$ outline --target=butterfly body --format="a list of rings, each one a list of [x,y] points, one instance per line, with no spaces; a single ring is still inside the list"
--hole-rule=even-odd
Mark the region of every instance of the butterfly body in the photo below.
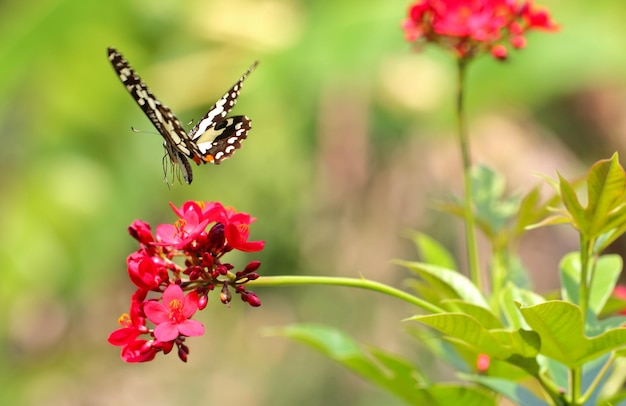
[[[161,103],[152,93],[119,51],[108,47],[108,56],[111,63],[118,76],[128,91],[164,139],[164,147],[166,151],[166,156],[173,168],[181,174],[188,185],[194,180],[192,170],[187,159],[192,159],[196,164],[207,163],[219,164],[224,160],[230,157],[241,145],[251,127],[251,120],[245,116],[226,117],[236,103],[243,83],[247,76],[257,65],[258,61],[254,63],[226,93],[222,96],[188,133],[178,119],[169,108]]]

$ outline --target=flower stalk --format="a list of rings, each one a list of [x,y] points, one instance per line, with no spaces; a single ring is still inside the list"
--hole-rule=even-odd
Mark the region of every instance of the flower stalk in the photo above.
[[[472,165],[471,159],[464,101],[465,91],[465,80],[468,60],[464,58],[458,58],[457,63],[457,86],[456,109],[458,127],[457,127],[462,160],[464,179],[464,212],[466,245],[469,271],[470,277],[474,284],[480,288],[484,288],[482,281],[479,265],[478,253],[475,228],[475,220],[473,208]]]
[[[306,276],[266,276],[247,283],[248,287],[259,286],[265,287],[284,286],[325,285],[351,287],[374,291],[388,295],[412,304],[432,313],[443,313],[444,310],[420,298],[382,283],[360,278],[332,277]]]

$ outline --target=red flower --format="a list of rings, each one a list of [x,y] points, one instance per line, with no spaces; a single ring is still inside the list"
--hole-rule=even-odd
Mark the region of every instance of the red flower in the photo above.
[[[124,347],[121,354],[122,359],[126,362],[132,363],[141,362],[145,362],[153,360],[158,352],[158,349],[154,347],[152,341],[142,340],[137,340]]]
[[[486,354],[480,353],[482,354],[478,354],[476,364],[476,368],[479,373],[486,373],[489,368],[490,364],[490,357]]]
[[[613,291],[613,295],[614,297],[623,301],[626,301],[626,286],[623,286],[619,285],[615,287]],[[617,313],[624,315],[626,315],[626,307],[624,307]]]
[[[139,220],[135,220],[128,229],[129,233],[142,244],[146,245],[154,241],[154,237],[152,235],[150,227],[147,223]]]
[[[121,356],[124,361],[129,362],[143,362],[152,360],[158,351],[153,348],[151,342],[141,339],[136,339],[139,335],[147,333],[148,330],[145,324],[145,318],[141,309],[141,305],[146,296],[146,290],[138,290],[132,296],[131,303],[130,314],[124,314],[118,319],[118,323],[123,327],[111,333],[108,339],[109,343],[116,346],[122,346]]]
[[[134,341],[136,337],[148,331],[145,325],[145,318],[141,309],[141,305],[146,296],[147,292],[144,290],[137,290],[132,296],[129,314],[123,314],[118,320],[118,324],[123,327],[115,331],[110,335],[108,340],[112,345],[123,346],[128,344]]]
[[[122,347],[122,358],[128,362],[142,362],[152,360],[157,352],[169,353],[176,345],[179,358],[185,362],[190,351],[183,342],[186,337],[202,335],[205,329],[199,322],[189,319],[197,310],[206,307],[209,293],[219,287],[220,297],[226,305],[230,302],[231,290],[252,307],[260,306],[261,302],[254,292],[248,292],[243,285],[258,278],[259,261],[252,261],[241,271],[233,271],[234,265],[223,261],[225,255],[234,250],[249,252],[260,251],[264,246],[264,241],[248,241],[250,231],[249,226],[256,219],[245,213],[238,213],[232,208],[226,209],[220,202],[203,202],[187,201],[179,208],[170,204],[179,219],[172,224],[159,224],[154,237],[148,224],[138,220],[129,227],[128,232],[140,242],[140,248],[127,257],[127,268],[130,279],[138,288],[131,302],[131,313],[120,318],[121,328],[110,334],[109,343]],[[156,327],[152,330],[146,326],[146,316]],[[163,295],[147,299],[147,293]],[[143,335],[149,335],[151,339],[138,338]],[[191,291],[185,297],[183,291]]]
[[[144,311],[149,320],[157,325],[154,331],[155,338],[162,342],[172,341],[180,335],[189,337],[194,336],[199,336],[204,334],[204,327],[201,323],[190,318],[198,309],[198,294],[194,291],[185,296],[180,286],[174,284],[168,286],[163,293],[162,302],[149,301],[144,304]]]
[[[249,234],[249,225],[256,220],[245,213],[233,213],[229,216],[228,223],[225,229],[225,233],[229,246],[235,249],[246,252],[254,252],[262,250],[264,246],[264,241],[253,241],[249,242],[247,241]]]
[[[196,202],[188,201],[179,209],[170,204],[172,208],[179,217],[179,219],[174,225],[170,224],[162,224],[157,227],[156,235],[161,245],[172,245],[178,249],[184,249],[186,245],[196,239],[206,228],[210,221],[204,218],[201,207]]]
[[[168,275],[167,262],[160,257],[151,255],[146,250],[140,250],[131,254],[127,259],[127,267],[129,276],[132,282],[139,288],[149,290],[156,289],[162,283],[168,280]]]
[[[401,24],[408,42],[432,42],[454,51],[459,58],[466,59],[487,51],[497,58],[502,59],[507,55],[502,43],[508,41],[514,48],[524,48],[526,41],[523,34],[530,29],[553,31],[559,27],[552,22],[547,11],[535,7],[530,0],[525,1],[520,4],[520,0],[419,0],[409,8],[409,16]]]

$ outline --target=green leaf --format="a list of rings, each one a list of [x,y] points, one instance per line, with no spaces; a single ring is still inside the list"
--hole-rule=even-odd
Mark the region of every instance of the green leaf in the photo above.
[[[477,372],[477,357],[482,353],[465,343],[444,337],[440,337],[441,333],[437,331],[423,329],[409,326],[408,329],[412,336],[428,349],[430,355],[445,362],[458,372]],[[506,360],[500,360],[491,356],[489,370],[489,375],[514,380],[524,379],[530,376],[537,377],[539,368],[535,359],[512,356]]]
[[[588,238],[595,238],[615,226],[607,226],[607,220],[608,216],[614,209],[618,205],[624,202],[624,191],[626,187],[626,176],[623,169],[619,163],[617,154],[616,152],[610,160],[601,160],[594,164],[589,172],[587,181],[588,191],[588,204],[586,210],[586,217],[589,223],[588,228]]]
[[[423,315],[414,316],[406,320],[418,321],[442,332],[448,337],[472,347],[477,351],[499,359],[504,360],[516,355],[526,358],[537,355],[539,347],[538,336],[534,333],[526,331],[509,331],[497,329],[488,330],[473,317],[460,313],[447,313],[445,314]]]
[[[626,309],[626,299],[620,298],[614,295],[610,296],[601,312],[600,311],[599,317],[604,318],[602,317],[607,317],[611,315],[616,314]]]
[[[511,246],[506,247],[502,247],[496,252],[492,253],[492,264],[491,269],[493,281],[493,292],[499,291],[505,286],[512,284],[522,289],[531,289],[532,285],[529,273],[519,256],[515,253],[511,251]],[[500,289],[495,289],[499,279],[502,279]]]
[[[510,327],[516,330],[523,328],[530,329],[520,312],[516,302],[527,306],[545,302],[545,299],[539,295],[529,290],[521,289],[510,283],[501,291],[499,299],[501,309]]]
[[[415,403],[412,405],[434,405],[447,406],[452,405],[475,406],[496,406],[497,400],[495,396],[483,389],[479,388],[460,385],[448,384],[438,384],[428,388],[429,397],[435,403]]]
[[[478,288],[467,278],[461,274],[455,271],[426,263],[395,260],[394,263],[404,266],[425,280],[439,296],[440,300],[449,299],[463,299],[464,301],[488,308],[487,302]]]
[[[417,381],[422,386],[427,385],[427,379],[421,375],[421,373],[416,370],[413,364],[408,362],[402,358],[384,351],[382,349],[372,346],[367,346],[366,348],[371,356],[388,371],[392,371],[393,386],[400,387],[411,388]]]
[[[574,186],[559,175],[561,197],[573,224],[587,240],[595,240],[604,235],[602,242],[597,248],[604,249],[609,243],[617,238],[626,231],[626,175],[618,160],[618,155],[614,154],[611,159],[598,161],[590,170],[587,176],[587,207],[583,209],[574,191]]]
[[[589,300],[589,310],[597,317],[605,306],[614,289],[622,270],[623,264],[621,256],[614,254],[609,255],[604,255],[598,258],[593,274]],[[576,252],[566,254],[561,261],[559,265],[563,289],[562,294],[564,299],[579,305],[579,290],[581,274],[580,259],[580,254]]]
[[[302,342],[319,351],[330,359],[339,363],[371,382],[403,399],[411,404],[423,404],[429,400],[428,391],[418,391],[420,372],[407,362],[378,350],[371,356],[364,351],[347,335],[339,330],[325,326],[310,324],[297,324],[281,328],[275,328],[263,330],[268,335],[288,337]]]
[[[584,210],[580,203],[576,194],[573,188],[568,181],[558,174],[560,185],[560,191],[562,200],[572,220],[573,226],[577,229],[582,232],[587,229],[587,223]]]
[[[491,335],[498,340],[499,344],[510,350],[513,354],[508,359],[512,357],[517,357],[530,358],[534,357],[539,353],[540,343],[538,335],[532,331],[522,329],[514,331],[499,329],[490,330]]]
[[[408,328],[409,333],[417,340],[436,358],[445,362],[457,371],[471,371],[470,363],[464,355],[467,351],[467,345],[462,346],[465,353],[459,350],[459,346],[455,343],[450,342],[440,338],[440,333],[433,334],[433,330],[428,330],[411,324]],[[471,362],[475,362],[474,358]]]
[[[551,404],[541,399],[524,386],[515,382],[508,380],[495,377],[471,375],[463,374],[462,377],[467,380],[477,382],[497,392],[511,400],[517,405],[532,406],[546,406]]]
[[[601,355],[626,345],[626,329],[620,328],[610,330],[594,338],[587,338],[583,333],[584,329],[581,311],[579,307],[571,303],[563,301],[551,301],[528,307],[520,307],[521,312],[529,326],[538,334],[541,340],[541,354],[560,362],[571,368],[577,367]]]
[[[610,229],[606,233],[601,235],[598,240],[597,247],[595,247],[596,252],[602,252],[612,243],[618,238],[626,232],[626,211],[624,207],[620,207],[619,212],[611,214],[606,228]],[[616,228],[610,228],[614,226]]]
[[[601,403],[597,403],[599,404],[613,406],[626,406],[626,389],[619,392],[607,399],[602,399]]]
[[[417,248],[423,262],[449,269],[458,269],[454,259],[454,258],[450,252],[438,242],[425,234],[417,232],[414,232],[411,237]]]
[[[537,186],[524,196],[521,201],[519,206],[514,232],[517,235],[521,235],[526,231],[526,227],[537,222],[548,214],[547,205],[539,206],[540,202],[540,187]]]
[[[466,314],[474,318],[483,326],[488,329],[499,329],[505,327],[495,314],[493,314],[489,309],[456,299],[451,299],[442,301],[442,304],[447,311],[454,312],[458,312]]]
[[[561,214],[550,216],[538,222],[527,226],[525,229],[530,230],[546,226],[561,224],[572,223],[572,219],[569,215]]]
[[[409,363],[398,357],[394,356],[379,349],[370,348],[369,353],[363,350],[346,334],[330,327],[308,324],[300,324],[280,328],[266,329],[265,333],[269,335],[289,337],[304,343],[319,351],[326,356],[348,368],[362,377],[404,400],[412,405],[423,405],[446,406],[458,401],[471,406],[496,405],[495,397],[484,389],[459,385],[425,385],[420,372]]]
[[[588,329],[588,335],[594,336],[602,333],[606,331],[618,328],[623,328],[626,324],[626,316],[618,315],[599,320],[595,320],[592,325]]]
[[[480,165],[473,168],[472,174],[474,185],[472,198],[476,213],[477,219],[483,230],[488,236],[492,236],[498,233],[505,227],[507,223],[517,211],[519,206],[519,197],[504,198],[505,186],[505,178],[487,166]]]
[[[406,287],[413,290],[417,296],[428,302],[437,306],[441,305],[442,298],[449,297],[457,297],[453,290],[449,289],[444,286],[437,288],[432,284],[426,281],[420,279],[412,278],[405,281]],[[447,290],[447,294],[442,293],[443,288]]]
[[[560,261],[559,266],[560,277],[562,286],[561,291],[561,295],[564,300],[568,300],[575,304],[580,304],[579,295],[579,291],[581,271],[580,264],[580,252],[573,252],[565,255]]]

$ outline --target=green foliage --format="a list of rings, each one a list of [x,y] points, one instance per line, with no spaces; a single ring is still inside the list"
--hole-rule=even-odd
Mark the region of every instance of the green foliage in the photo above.
[[[406,267],[426,281],[432,290],[432,294],[436,294],[439,299],[431,303],[437,304],[446,299],[462,299],[466,301],[483,307],[487,307],[487,303],[480,291],[468,278],[456,271],[425,263],[419,262],[409,262],[396,260],[395,263]]]
[[[443,268],[452,269],[458,269],[453,255],[441,244],[432,238],[422,233],[415,232],[410,235],[421,257],[423,262]]]
[[[364,350],[342,331],[323,326],[307,324],[299,324],[277,329],[267,329],[265,334],[284,336],[300,341],[319,351],[332,360],[346,367],[371,382],[385,389],[413,405],[423,404],[443,406],[459,402],[465,405],[496,405],[495,399],[493,395],[479,388],[449,384],[428,384],[422,376],[421,372],[401,358],[375,348]]]
[[[596,269],[590,282],[591,289],[589,296],[589,309],[596,318],[605,307],[614,289],[623,267],[623,259],[618,255],[610,254],[601,256],[595,264]],[[580,254],[575,253],[569,253],[563,257],[559,267],[562,284],[562,298],[576,304],[580,304],[579,291],[578,287],[581,276]]]
[[[626,175],[618,160],[618,156],[616,152],[611,159],[598,161],[590,170],[587,176],[587,206],[583,207],[575,193],[573,185],[559,175],[559,183],[561,195],[565,209],[559,220],[566,220],[581,233],[581,237],[589,241],[597,241],[599,245],[593,248],[597,252],[601,252],[612,242],[626,231],[626,211],[624,207],[626,203]]]
[[[570,183],[560,176],[558,182],[549,181],[558,191],[546,201],[541,200],[538,186],[519,198],[505,197],[503,178],[486,168],[481,168],[475,172],[476,187],[473,204],[478,225],[493,247],[492,292],[482,291],[469,279],[458,272],[455,258],[442,244],[419,232],[410,235],[423,262],[394,261],[410,270],[416,278],[411,278],[407,283],[420,297],[442,310],[431,314],[420,314],[404,319],[431,328],[429,335],[412,328],[413,335],[436,356],[455,367],[463,379],[486,387],[518,404],[529,405],[576,404],[562,394],[562,389],[571,385],[572,379],[580,385],[578,397],[595,402],[617,356],[623,356],[626,343],[625,317],[613,313],[625,307],[614,301],[612,295],[623,266],[622,258],[614,254],[602,255],[602,250],[626,230],[625,175],[615,155],[609,160],[603,160],[592,166],[585,183],[578,181]],[[567,254],[562,259],[559,268],[562,285],[561,300],[547,300],[510,276],[516,267],[512,250],[525,232],[536,227],[569,222],[581,234],[581,251]],[[303,337],[299,326],[297,333],[282,333],[320,347],[332,358],[350,368],[350,364],[331,352],[332,342],[328,341],[311,343],[310,331]],[[579,200],[575,188],[587,185],[588,196],[586,208]],[[477,358],[489,356],[490,365],[486,371],[478,371]],[[441,206],[450,213],[463,215],[462,204]],[[361,375],[381,385],[380,380],[361,371]],[[552,215],[559,203],[563,205],[557,215]]]
[[[563,301],[550,301],[542,304],[526,307],[521,307],[520,310],[529,326],[539,335],[541,346],[540,353],[565,365],[572,368],[578,367],[612,350],[626,346],[626,329],[618,328],[610,330],[596,337],[588,338],[584,335],[584,322],[580,308],[572,303]]]
[[[232,1],[181,2],[117,1],[103,3],[74,0],[18,2],[9,0],[0,4],[0,128],[0,163],[3,278],[0,284],[0,343],[6,350],[0,358],[0,404],[133,404],[156,403],[184,405],[234,403],[319,405],[346,404],[341,386],[323,391],[323,377],[295,396],[298,385],[283,385],[281,373],[289,363],[269,345],[247,345],[240,340],[243,322],[216,310],[206,317],[215,327],[209,340],[227,344],[226,351],[194,351],[195,361],[178,371],[162,364],[141,369],[141,390],[137,390],[137,369],[118,363],[103,336],[116,326],[117,311],[133,288],[119,283],[125,277],[124,258],[135,246],[124,230],[133,219],[142,218],[154,225],[172,219],[167,202],[179,203],[187,199],[217,200],[254,214],[258,219],[251,237],[269,242],[262,260],[264,273],[317,272],[371,275],[381,271],[378,261],[371,261],[373,267],[336,268],[336,252],[361,252],[341,230],[353,227],[358,233],[372,225],[370,212],[351,219],[350,214],[370,206],[376,214],[387,212],[380,174],[406,172],[401,159],[411,140],[422,154],[423,138],[436,139],[451,127],[450,109],[439,109],[450,88],[418,73],[436,71],[435,79],[452,77],[447,58],[433,51],[425,56],[409,55],[398,26],[409,2],[248,2]],[[551,2],[564,29],[558,37],[530,38],[529,49],[511,55],[515,63],[504,64],[484,59],[471,68],[469,95],[475,111],[501,115],[523,103],[531,125],[543,124],[567,143],[583,130],[572,111],[558,112],[559,100],[576,100],[603,82],[616,89],[624,82],[624,2]],[[489,332],[502,328],[509,333],[530,328],[515,303],[531,306],[546,301],[532,290],[514,246],[529,227],[574,221],[567,210],[552,218],[546,215],[562,201],[559,182],[553,196],[542,202],[537,187],[525,196],[506,196],[501,179],[480,169],[475,178],[479,224],[495,249],[488,266],[503,273],[490,288],[473,286],[450,275],[465,268],[463,260],[445,250],[451,240],[440,243],[423,234],[417,239],[422,263],[407,283],[418,295],[452,313],[466,314]],[[242,68],[257,58],[262,63],[236,108],[236,114],[248,114],[254,121],[253,133],[238,158],[218,167],[199,167],[192,187],[165,188],[161,178],[161,142],[156,134],[132,134],[130,125],[150,132],[152,127],[119,85],[103,52],[111,44],[123,50],[155,91],[185,122],[198,117]],[[541,398],[536,379],[512,374],[510,362],[493,360],[488,371],[508,379],[474,373],[475,353],[466,345],[438,339],[439,332],[413,321],[402,324],[423,334],[420,346],[466,374],[462,378],[485,386],[522,405],[533,405],[527,392]],[[316,187],[328,181],[317,171],[332,162],[320,150],[327,138],[320,127],[334,119],[347,126],[329,136],[347,148],[341,158],[367,161],[367,187],[356,196],[362,207],[345,198],[329,209],[324,200],[342,190]],[[593,251],[599,254],[624,231],[614,163],[602,163],[593,181],[594,209],[591,217],[576,216],[589,231],[602,232],[594,241]],[[589,310],[602,320],[586,315],[585,332],[593,336],[617,327],[623,319],[614,317],[625,303],[612,297],[605,301],[620,265],[599,255],[591,280]],[[263,306],[264,320],[273,320],[287,308],[299,315],[320,309],[320,302],[299,294],[290,296],[290,306]],[[579,302],[575,286],[584,266],[580,260],[561,264],[563,299]],[[368,312],[352,297],[342,302],[321,306],[332,322]],[[475,391],[431,384],[430,396],[448,396],[446,404],[462,404]],[[390,94],[389,79],[397,79],[408,97],[430,103],[416,111]],[[607,149],[606,137],[587,133],[582,144],[588,160],[590,147]],[[395,247],[399,229],[377,229],[376,237]],[[431,190],[391,182],[391,188],[428,196]],[[366,157],[359,157],[351,136],[354,128],[365,129],[358,140]],[[406,67],[406,61],[416,61],[412,74],[394,75],[391,67]],[[538,146],[528,152],[548,161],[554,152]],[[441,149],[419,155],[416,161],[440,160]],[[401,209],[390,223],[414,223]],[[392,308],[399,320],[419,311]],[[295,370],[302,377],[324,365],[308,366]],[[566,388],[567,379],[549,371],[547,376]],[[356,102],[331,104],[340,95]],[[373,348],[363,352],[382,365]],[[426,83],[425,92],[417,91],[413,85]],[[272,369],[272,374],[258,374],[257,368]],[[617,404],[624,394],[616,394],[609,402]],[[372,161],[383,156],[390,167]],[[404,208],[424,203],[414,198]],[[493,145],[505,151],[510,145]]]
[[[462,313],[446,313],[423,316],[415,316],[409,319],[418,321],[442,332],[449,338],[470,346],[477,351],[502,360],[508,359],[515,356],[525,358],[535,357],[538,353],[540,344],[537,334],[523,330],[509,331],[501,329],[487,329],[481,324],[481,320]]]
[[[467,375],[468,374],[462,376],[469,381],[473,381],[491,389],[501,394],[517,404],[527,406],[547,406],[551,404],[546,401],[541,399],[539,393],[535,394],[529,389],[511,380],[487,376]]]

